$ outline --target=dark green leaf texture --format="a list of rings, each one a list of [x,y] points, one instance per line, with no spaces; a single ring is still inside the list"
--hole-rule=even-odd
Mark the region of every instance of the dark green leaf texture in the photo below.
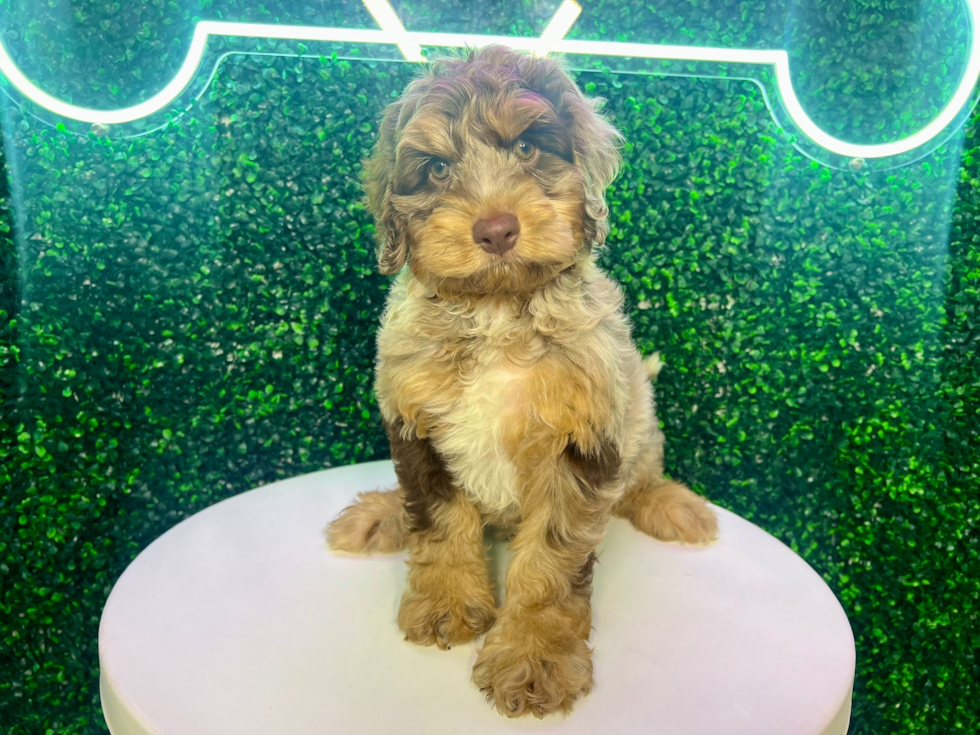
[[[232,55],[191,111],[154,132],[131,138],[50,126],[4,99],[4,167],[0,211],[0,731],[18,734],[104,732],[98,697],[97,628],[105,598],[120,573],[142,548],[181,519],[229,495],[296,474],[388,456],[371,387],[374,334],[388,281],[374,273],[372,231],[357,181],[382,109],[412,77],[409,64],[341,59]],[[642,352],[661,351],[667,364],[657,387],[671,473],[785,541],[822,574],[848,612],[857,642],[853,734],[974,733],[980,729],[980,540],[980,130],[975,123],[926,158],[889,172],[836,171],[803,157],[773,122],[759,87],[747,81],[622,75],[600,70],[579,75],[627,137],[625,172],[610,190],[612,230],[601,264],[623,285]],[[585,5],[572,37],[791,49],[795,83],[812,116],[830,132],[860,142],[891,140],[928,122],[956,86],[966,31],[959,3],[865,0],[806,3],[606,0]],[[27,73],[53,95],[95,107],[118,107],[145,99],[173,76],[197,18],[372,27],[360,2],[7,0],[0,5],[4,42]],[[485,4],[394,2],[407,27],[512,34],[539,34],[558,2]],[[301,54],[298,44],[275,43],[269,50]]]

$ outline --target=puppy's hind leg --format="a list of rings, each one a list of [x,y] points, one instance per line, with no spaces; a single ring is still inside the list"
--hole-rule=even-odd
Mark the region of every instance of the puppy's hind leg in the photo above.
[[[651,444],[644,459],[640,462],[632,483],[612,510],[615,515],[629,520],[639,530],[659,540],[674,541],[691,544],[705,544],[718,537],[717,518],[705,500],[682,484],[663,477],[662,472],[662,448],[658,441]]]
[[[355,554],[392,553],[406,548],[408,530],[404,490],[400,489],[359,493],[355,502],[345,508],[329,526],[327,530],[328,543],[331,549]]]

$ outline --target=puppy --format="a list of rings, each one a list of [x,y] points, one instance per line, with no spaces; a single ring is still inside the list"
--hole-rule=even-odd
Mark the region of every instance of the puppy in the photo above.
[[[579,90],[558,61],[491,47],[432,63],[386,111],[374,153],[363,169],[367,203],[376,223],[377,255],[381,272],[395,275],[378,337],[376,392],[400,486],[398,490],[363,494],[332,523],[327,534],[333,549],[356,552],[409,550],[408,579],[397,621],[407,640],[445,649],[488,632],[472,678],[500,712],[510,717],[565,712],[592,687],[590,595],[596,549],[612,514],[629,519],[638,529],[659,539],[703,544],[717,535],[716,518],[703,499],[663,475],[663,437],[655,417],[650,375],[631,340],[620,291],[596,266],[594,252],[608,232],[605,191],[618,172],[620,135]],[[485,558],[484,527],[504,527],[512,535],[505,603],[497,610]]]

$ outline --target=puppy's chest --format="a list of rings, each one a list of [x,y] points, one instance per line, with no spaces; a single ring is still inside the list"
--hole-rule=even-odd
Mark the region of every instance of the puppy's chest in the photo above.
[[[439,418],[440,429],[435,436],[436,446],[452,473],[471,499],[490,515],[503,516],[518,503],[518,480],[510,446],[522,420],[521,389],[528,372],[502,361],[476,368],[471,375],[461,374],[461,387],[457,399]]]
[[[416,416],[457,482],[489,518],[506,518],[518,503],[518,482],[512,447],[515,437],[521,435],[526,415],[525,401],[534,399],[525,389],[538,363],[547,350],[547,343],[515,308],[481,308],[455,323],[448,341],[431,341],[419,353],[413,367],[392,373],[393,403],[401,407],[399,414]]]
[[[474,502],[490,517],[503,518],[516,507],[519,497],[518,478],[513,456],[514,437],[520,435],[525,421],[525,401],[529,399],[526,385],[539,359],[546,351],[545,342],[515,313],[499,309],[478,314],[469,337],[469,343],[453,379],[456,384],[454,399],[439,412],[434,440],[450,471]]]

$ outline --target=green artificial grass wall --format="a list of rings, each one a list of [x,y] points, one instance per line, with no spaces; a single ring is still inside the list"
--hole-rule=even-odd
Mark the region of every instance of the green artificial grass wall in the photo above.
[[[388,456],[371,387],[374,332],[388,281],[374,272],[371,224],[359,201],[359,162],[373,143],[379,113],[416,71],[410,64],[330,58],[330,49],[278,41],[253,48],[321,57],[229,56],[190,113],[143,135],[48,124],[3,98],[4,168],[0,208],[0,731],[19,734],[104,731],[98,700],[97,628],[102,607],[115,579],[141,549],[179,520],[225,497],[271,481],[331,466]],[[667,365],[657,385],[671,473],[784,540],[821,573],[846,607],[858,652],[852,734],[977,732],[979,728],[980,466],[980,119],[921,160],[891,171],[833,170],[802,155],[772,120],[759,86],[747,81],[628,75],[599,70],[579,75],[585,90],[608,98],[607,110],[628,140],[624,173],[609,191],[613,229],[601,263],[623,285],[641,351],[661,350]],[[958,81],[967,34],[959,2],[821,0],[799,8],[786,2],[673,0],[644,6],[625,0],[585,3],[571,37],[790,49],[798,91],[812,116],[834,134],[864,143],[895,139],[928,122]],[[25,72],[53,95],[92,107],[121,107],[144,99],[174,76],[197,18],[374,27],[360,3],[55,0],[38,3],[3,1],[0,5],[2,40]],[[538,35],[558,2],[485,4],[394,2],[408,28]],[[223,39],[214,50],[235,50],[237,42]]]

